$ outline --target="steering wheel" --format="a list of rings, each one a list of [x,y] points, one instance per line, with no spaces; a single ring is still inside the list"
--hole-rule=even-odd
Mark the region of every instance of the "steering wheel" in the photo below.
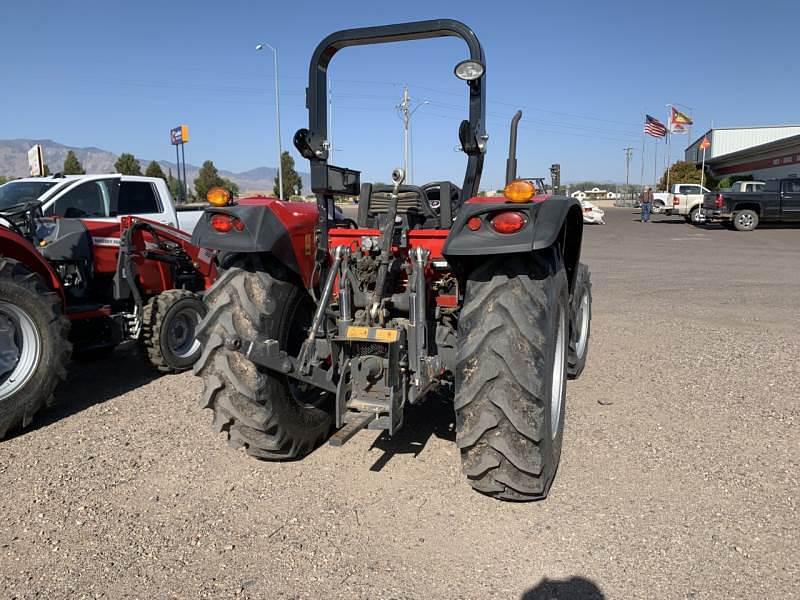
[[[431,182],[420,187],[425,192],[425,198],[430,208],[436,215],[440,215],[440,209],[442,201],[441,194],[441,186],[442,182]],[[451,196],[450,201],[457,200],[460,193],[460,189],[451,183],[450,186]]]
[[[28,237],[32,234],[31,222],[38,216],[43,216],[41,209],[42,203],[38,200],[28,200],[0,209],[0,218],[4,219],[12,230],[24,237]],[[27,226],[28,232],[23,231],[23,226]]]

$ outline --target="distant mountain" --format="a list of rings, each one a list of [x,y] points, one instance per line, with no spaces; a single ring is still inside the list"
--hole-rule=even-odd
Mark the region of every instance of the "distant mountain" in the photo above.
[[[113,173],[118,154],[95,147],[87,147],[81,148],[64,145],[52,140],[14,139],[0,141],[0,175],[15,177],[27,176],[29,172],[27,157],[28,150],[36,144],[42,144],[45,162],[53,173],[58,172],[61,168],[68,151],[73,150],[87,173]],[[215,164],[219,170],[220,175],[235,182],[242,192],[272,191],[277,169],[270,167],[260,167],[239,173],[221,169],[219,160],[214,160]],[[186,173],[190,187],[199,170],[199,166],[186,163]],[[175,163],[159,160],[158,162],[166,174],[171,168],[173,175],[177,177],[177,167]],[[303,193],[310,193],[310,182],[308,173],[299,172],[303,181]],[[151,160],[137,157],[144,171]]]

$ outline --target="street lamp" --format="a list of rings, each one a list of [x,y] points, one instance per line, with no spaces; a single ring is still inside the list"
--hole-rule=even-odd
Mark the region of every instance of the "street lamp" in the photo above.
[[[278,167],[279,189],[279,198],[284,199],[283,179],[282,158],[281,132],[280,123],[279,93],[278,70],[278,66],[277,49],[264,41],[256,46],[257,51],[267,48],[273,52],[274,66],[274,75],[276,111],[276,133],[278,153]]]

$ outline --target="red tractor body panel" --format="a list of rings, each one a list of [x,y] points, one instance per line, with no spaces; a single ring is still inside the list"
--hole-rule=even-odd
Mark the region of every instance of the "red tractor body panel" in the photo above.
[[[92,237],[93,245],[94,269],[96,274],[110,276],[117,271],[121,235],[134,223],[144,223],[156,231],[160,239],[178,244],[191,258],[195,267],[205,280],[205,287],[209,288],[216,276],[216,269],[213,259],[213,254],[192,245],[190,235],[174,227],[139,217],[123,217],[120,222],[84,219],[82,221]],[[152,233],[146,230],[137,230],[133,237],[135,248],[134,261],[143,291],[150,296],[175,287],[170,266],[166,263],[156,260],[149,260],[144,255],[146,249],[158,253],[156,241]]]
[[[316,204],[301,202],[289,202],[271,197],[251,197],[237,200],[237,204],[248,206],[263,206],[272,211],[288,233],[300,273],[302,278],[307,287],[311,285],[314,266],[316,245],[314,232],[317,224],[318,213]]]
[[[438,229],[420,229],[408,231],[408,250],[418,247],[423,247],[430,251],[430,260],[443,260],[442,251],[450,230]],[[354,252],[361,248],[362,238],[367,237],[379,238],[383,233],[377,229],[351,229],[337,228],[329,230],[329,245],[331,250],[337,246],[344,245],[350,248]],[[398,250],[395,246],[394,251]]]

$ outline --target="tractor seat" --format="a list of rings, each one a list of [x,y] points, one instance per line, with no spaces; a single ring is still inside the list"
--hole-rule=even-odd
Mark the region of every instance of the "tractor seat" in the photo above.
[[[417,186],[403,185],[398,189],[397,215],[409,229],[432,228],[438,227],[439,221],[438,215],[431,207],[423,189]],[[385,224],[381,218],[387,214],[393,187],[388,185],[374,185],[366,183],[362,185],[359,200],[359,208],[358,223],[360,227],[375,228],[380,228]]]

